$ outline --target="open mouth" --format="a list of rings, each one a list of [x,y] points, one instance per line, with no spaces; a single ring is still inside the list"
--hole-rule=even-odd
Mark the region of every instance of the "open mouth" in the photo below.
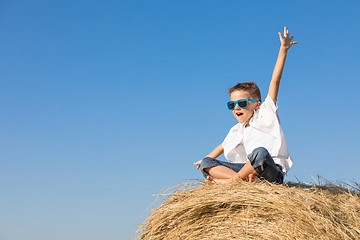
[[[239,117],[243,115],[243,113],[239,112],[235,114]]]

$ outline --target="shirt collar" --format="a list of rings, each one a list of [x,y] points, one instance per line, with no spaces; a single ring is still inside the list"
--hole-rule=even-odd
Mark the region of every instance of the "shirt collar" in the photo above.
[[[258,117],[259,111],[258,110],[254,110],[253,116],[252,117],[249,122],[250,127],[251,125],[255,120],[256,122],[256,120]],[[243,125],[245,124],[244,122]]]

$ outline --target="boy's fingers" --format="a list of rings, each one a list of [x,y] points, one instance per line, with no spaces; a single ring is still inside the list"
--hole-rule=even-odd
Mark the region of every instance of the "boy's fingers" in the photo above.
[[[280,38],[282,39],[283,37],[281,33],[279,31],[278,33]]]
[[[197,165],[196,170],[198,170],[200,168],[201,162],[197,162],[192,164]]]

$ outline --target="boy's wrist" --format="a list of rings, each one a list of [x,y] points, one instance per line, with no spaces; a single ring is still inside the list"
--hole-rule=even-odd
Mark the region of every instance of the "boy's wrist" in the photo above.
[[[282,45],[280,47],[281,52],[282,51],[286,51],[286,53],[289,49],[290,48]]]

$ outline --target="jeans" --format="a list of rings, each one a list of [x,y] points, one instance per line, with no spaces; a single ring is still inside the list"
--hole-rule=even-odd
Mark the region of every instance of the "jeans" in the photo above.
[[[281,184],[283,183],[284,175],[280,167],[276,165],[273,159],[269,153],[266,148],[261,147],[254,149],[252,153],[247,156],[251,164],[255,171],[259,174],[258,177],[266,179],[267,181]],[[224,166],[231,169],[236,172],[239,172],[245,164],[243,163],[232,163],[228,162],[220,161],[216,159],[208,157],[205,157],[202,161],[200,167],[202,174],[206,179],[210,174],[203,170],[209,168],[217,166]]]

